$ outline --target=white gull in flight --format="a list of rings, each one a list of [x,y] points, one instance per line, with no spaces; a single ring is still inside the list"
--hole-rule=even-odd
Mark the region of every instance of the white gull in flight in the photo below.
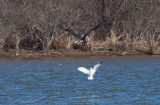
[[[82,72],[89,75],[88,80],[93,80],[93,77],[98,68],[104,63],[102,62],[101,62],[97,64],[92,68],[90,68],[90,70],[87,69],[83,67],[78,67],[77,69]]]

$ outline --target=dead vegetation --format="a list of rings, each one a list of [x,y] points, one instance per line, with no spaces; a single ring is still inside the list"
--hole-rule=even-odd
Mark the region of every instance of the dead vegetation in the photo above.
[[[24,54],[27,56],[31,56],[36,54],[47,55],[63,55],[62,52],[69,51],[73,49],[85,51],[108,53],[112,53],[119,52],[122,56],[131,53],[141,53],[153,55],[160,54],[160,0],[121,0],[117,1],[111,0],[91,0],[86,2],[86,0],[62,0],[64,1],[56,0],[0,0],[0,49],[1,55],[5,55],[5,53],[12,53],[9,51],[14,51],[13,55],[20,56]],[[83,42],[79,44],[75,43],[75,42],[83,40]],[[28,53],[27,55],[25,51]]]

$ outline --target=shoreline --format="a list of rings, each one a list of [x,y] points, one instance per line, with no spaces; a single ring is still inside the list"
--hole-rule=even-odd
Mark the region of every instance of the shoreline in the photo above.
[[[12,52],[9,52],[5,53],[7,52],[2,53],[1,51],[0,56],[0,60],[17,60],[17,59],[21,60],[25,60],[40,59],[51,59],[68,58],[90,58],[95,57],[102,58],[114,56],[113,57],[123,56],[121,57],[126,56],[160,56],[160,55],[150,55],[145,53],[137,52],[109,52],[98,51],[98,52],[87,51],[73,50],[75,51],[71,50],[73,51],[64,51],[60,53],[55,51],[52,51],[48,53],[37,52],[33,53],[28,53],[28,51],[23,51],[23,53],[16,56],[14,52],[10,53]]]

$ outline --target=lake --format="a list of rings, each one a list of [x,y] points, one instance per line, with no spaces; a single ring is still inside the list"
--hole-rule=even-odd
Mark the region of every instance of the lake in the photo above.
[[[160,105],[160,56],[148,56],[146,57],[117,57],[95,58],[80,58],[53,59],[33,60],[0,60],[0,104],[5,105],[78,105],[107,105],[145,105]],[[94,80],[88,80],[88,75],[84,74],[77,70],[77,67],[82,66],[88,68],[93,66],[102,61],[105,63],[99,68],[94,76]]]

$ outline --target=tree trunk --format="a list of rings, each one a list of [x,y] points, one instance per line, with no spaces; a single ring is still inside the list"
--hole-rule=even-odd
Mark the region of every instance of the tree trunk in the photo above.
[[[20,55],[19,54],[19,47],[20,39],[19,38],[15,39],[17,40],[16,45],[16,56]]]
[[[51,39],[47,38],[46,49],[47,53],[50,49],[50,47],[54,39],[54,36],[53,36],[50,38]]]

